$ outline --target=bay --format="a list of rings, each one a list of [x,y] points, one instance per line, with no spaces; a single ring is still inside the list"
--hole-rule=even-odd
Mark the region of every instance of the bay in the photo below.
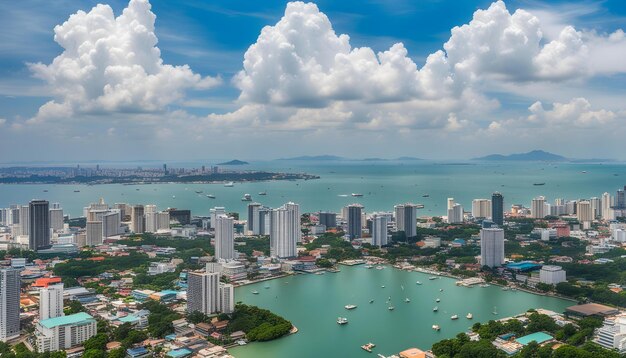
[[[387,266],[384,270],[368,269],[362,266],[341,267],[341,272],[322,275],[307,274],[278,279],[237,288],[235,292],[236,300],[268,309],[288,319],[299,329],[298,333],[269,342],[256,342],[229,350],[236,358],[319,357],[364,357],[368,355],[360,346],[369,342],[376,343],[375,354],[391,355],[411,347],[430,349],[433,343],[465,331],[474,323],[512,316],[534,308],[543,308],[559,312],[576,303],[556,298],[536,295],[520,291],[504,291],[497,286],[467,288],[455,285],[455,279],[445,277],[430,281],[427,274],[397,270]],[[339,316],[348,318],[349,324],[339,325],[335,322]],[[343,307],[348,304],[358,305],[356,309],[348,311]],[[395,310],[389,311],[386,301],[390,298]],[[434,323],[442,327],[438,333],[431,328]],[[473,320],[466,319],[467,313],[473,313]],[[459,320],[451,320],[451,315],[459,315]],[[433,312],[433,306],[438,306],[439,312]],[[409,298],[410,302],[406,303],[404,298]],[[493,314],[495,306],[498,314]],[[252,294],[253,289],[260,293]],[[419,280],[423,285],[415,284]]]

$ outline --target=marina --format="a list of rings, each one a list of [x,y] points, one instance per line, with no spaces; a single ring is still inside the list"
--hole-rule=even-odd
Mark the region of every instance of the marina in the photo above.
[[[375,353],[390,356],[410,347],[430,349],[433,343],[465,331],[475,322],[485,322],[518,314],[532,308],[540,307],[560,312],[571,305],[570,301],[522,292],[503,291],[497,286],[474,289],[456,285],[456,279],[440,276],[434,281],[427,280],[430,274],[394,269],[389,266],[382,270],[368,270],[364,265],[344,266],[340,273],[329,275],[297,275],[290,278],[288,286],[281,280],[271,280],[235,289],[239,301],[271,310],[291,321],[299,329],[299,333],[269,342],[256,342],[229,350],[237,358],[267,358],[296,356],[303,357],[351,357],[368,356],[368,352],[359,347],[370,340],[376,344]],[[253,295],[251,290],[260,290],[266,285],[270,285],[271,295]],[[321,346],[318,342],[335,342],[339,340],[345,344],[331,344]],[[434,310],[432,304],[439,296],[442,302]],[[338,317],[349,319],[349,324],[339,324]],[[358,305],[358,309],[346,310],[344,305]],[[412,302],[398,304],[407,298]],[[452,315],[457,315],[459,319],[451,320]],[[392,327],[383,331],[379,327]],[[418,280],[424,284],[415,285]]]

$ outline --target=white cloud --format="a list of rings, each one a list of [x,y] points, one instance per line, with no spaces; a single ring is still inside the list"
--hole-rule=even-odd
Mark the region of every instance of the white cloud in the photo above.
[[[586,98],[575,98],[567,103],[554,103],[552,109],[546,110],[542,103],[538,101],[533,104],[528,108],[531,114],[527,119],[532,123],[542,123],[546,125],[563,126],[592,127],[604,125],[609,123],[614,120],[617,116],[615,112],[603,109],[597,110],[592,110],[592,106]]]
[[[204,89],[214,86],[220,82],[219,78],[203,77],[192,72],[188,65],[176,66],[163,63],[157,41],[154,25],[156,17],[151,11],[151,6],[147,0],[131,0],[120,16],[115,17],[112,8],[107,5],[97,5],[88,12],[78,11],[61,25],[56,26],[54,39],[63,49],[63,53],[56,57],[50,65],[40,63],[28,65],[34,75],[47,83],[55,99],[41,106],[36,119],[44,119],[48,117],[70,116],[76,113],[147,112],[162,110],[168,105],[181,99],[186,89]]]

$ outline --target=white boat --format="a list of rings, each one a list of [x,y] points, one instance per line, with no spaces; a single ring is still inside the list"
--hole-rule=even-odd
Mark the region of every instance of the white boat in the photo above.
[[[261,192],[260,192],[257,194],[263,196],[267,195],[267,192],[263,191]]]
[[[430,276],[429,279],[430,280],[434,280],[438,278],[434,276]]]
[[[269,289],[271,287],[269,285],[265,285],[264,287],[265,289]]]
[[[503,286],[502,291],[508,291],[509,289],[509,287],[504,287]]]
[[[392,311],[393,310],[396,308],[392,305],[391,304],[388,308],[388,310]]]
[[[351,310],[357,308],[357,306],[352,304],[349,304],[343,307],[347,310]]]
[[[234,182],[231,181],[231,182],[224,183],[224,187],[234,187]]]
[[[215,195],[209,194],[206,195],[206,196],[211,199],[215,199]]]
[[[344,317],[338,317],[337,319],[337,323],[340,325],[344,325],[348,323],[348,319]]]
[[[384,269],[384,266],[379,266],[381,265],[377,266],[376,267],[377,270],[381,270]]]
[[[423,284],[419,281],[416,281],[417,286],[418,285],[422,285]]]
[[[364,267],[367,269],[371,269],[374,267],[371,265],[365,265]]]
[[[240,200],[245,201],[252,201],[252,198],[250,194],[244,194],[243,198]]]
[[[438,310],[438,306],[436,306],[433,308],[433,312],[437,312]]]
[[[374,302],[374,301],[372,298],[369,302],[370,304]]]
[[[437,298],[436,301],[438,304],[440,302],[440,298]]]
[[[440,326],[438,325],[432,325],[432,329],[436,331],[439,331],[440,330]]]
[[[252,293],[256,295],[257,294],[259,294],[259,292],[255,290],[253,290]]]
[[[485,288],[491,286],[488,284],[480,284],[479,287]]]
[[[410,300],[407,296],[407,298],[405,298],[405,302],[408,303],[410,302]]]
[[[457,320],[459,318],[458,315],[452,315],[451,318],[451,320]]]
[[[494,305],[494,309],[492,313],[492,314],[497,315],[498,314],[497,309],[496,305],[495,307]]]
[[[385,288],[385,286],[383,285],[381,285],[381,288]]]
[[[175,194],[174,196],[173,194],[172,198],[176,198]]]
[[[351,196],[356,197],[362,197],[363,195],[364,194],[356,193],[352,193]]]
[[[438,290],[441,292],[443,292],[443,289]]]
[[[466,318],[471,320],[472,318],[473,320],[473,316],[472,313],[468,313],[466,316]]]

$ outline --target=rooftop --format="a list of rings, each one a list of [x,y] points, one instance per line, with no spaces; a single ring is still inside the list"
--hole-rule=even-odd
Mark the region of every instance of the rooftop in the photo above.
[[[549,341],[553,339],[553,337],[546,333],[542,332],[536,332],[516,339],[516,343],[517,342],[523,345],[526,345],[533,341],[534,341],[539,344]]]
[[[54,327],[67,325],[79,323],[85,321],[95,321],[93,317],[85,312],[75,314],[53,318],[48,319],[40,321],[41,325],[47,328],[54,328]]]
[[[606,316],[618,313],[618,310],[612,307],[604,305],[593,303],[586,304],[578,305],[568,307],[565,309],[569,312],[585,316],[590,316],[595,315]]]

